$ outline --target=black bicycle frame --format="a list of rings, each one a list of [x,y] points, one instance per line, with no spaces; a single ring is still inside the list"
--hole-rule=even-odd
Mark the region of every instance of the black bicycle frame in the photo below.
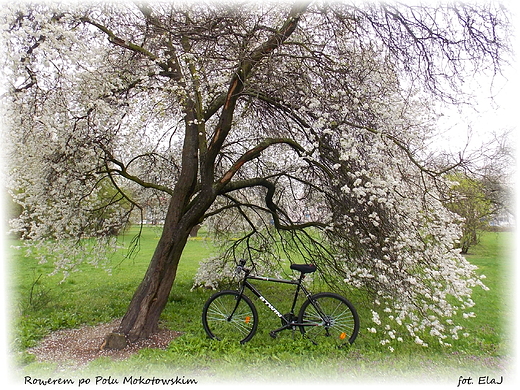
[[[306,297],[321,315],[323,315],[323,313],[313,300],[310,299],[312,294],[304,287],[302,283],[305,276],[303,273],[298,280],[289,280],[272,278],[257,276],[250,276],[246,273],[239,292],[239,297],[235,309],[229,317],[232,317],[238,305],[246,287],[283,321],[284,326],[270,332],[271,336],[274,337],[277,332],[293,327],[300,326],[317,326],[317,323],[306,323],[292,322],[278,311],[275,306],[268,301],[253,285],[248,282],[248,279],[278,283],[291,284],[297,286],[290,312],[290,314],[294,316],[294,312],[297,302],[300,290],[304,293]]]

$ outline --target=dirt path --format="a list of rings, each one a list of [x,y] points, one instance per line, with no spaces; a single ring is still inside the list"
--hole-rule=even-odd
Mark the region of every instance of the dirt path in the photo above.
[[[77,368],[84,366],[96,358],[105,356],[118,360],[124,359],[144,348],[155,348],[166,349],[171,341],[180,335],[180,333],[166,329],[162,329],[148,339],[139,341],[128,346],[121,350],[99,350],[106,335],[118,326],[120,319],[107,324],[101,324],[94,326],[86,326],[76,329],[70,329],[55,331],[43,339],[38,346],[28,349],[28,352],[34,354],[39,362],[56,362],[60,367]]]

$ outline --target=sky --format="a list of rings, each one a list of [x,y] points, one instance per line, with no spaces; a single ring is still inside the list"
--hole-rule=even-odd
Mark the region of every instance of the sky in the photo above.
[[[499,133],[506,130],[510,130],[515,134],[518,121],[518,115],[520,107],[520,99],[518,95],[520,84],[518,56],[520,56],[520,2],[516,0],[505,0],[501,2],[512,12],[512,26],[514,35],[510,37],[513,50],[509,65],[504,66],[502,74],[497,75],[494,79],[482,77],[475,80],[467,80],[476,96],[476,110],[467,108],[462,114],[456,111],[446,110],[444,119],[439,123],[443,129],[438,141],[443,147],[452,152],[457,152],[469,142],[469,147],[474,149],[491,138],[494,132]],[[512,136],[512,141],[516,138]]]
[[[505,0],[501,2],[512,12],[512,30],[513,34],[510,38],[513,52],[508,59],[509,64],[503,66],[502,73],[497,75],[493,78],[480,76],[476,79],[466,80],[468,91],[475,95],[474,101],[471,102],[475,107],[467,107],[461,112],[457,109],[448,107],[442,110],[443,117],[437,122],[439,134],[432,141],[430,147],[432,151],[444,151],[455,157],[461,153],[467,158],[481,158],[475,165],[480,166],[490,162],[483,159],[483,154],[478,151],[483,145],[491,143],[495,136],[509,132],[506,145],[513,148],[518,159],[517,140],[518,128],[518,119],[520,112],[520,98],[517,94],[520,90],[520,2],[516,0]],[[517,183],[516,166],[510,166],[508,182],[513,184]],[[516,192],[518,201],[518,187]]]
[[[518,95],[520,84],[520,78],[519,74],[520,66],[518,59],[520,55],[520,3],[516,0],[509,0],[504,2],[511,10],[513,14],[513,28],[519,30],[514,32],[516,36],[511,37],[513,49],[515,52],[510,65],[504,72],[504,78],[498,77],[496,80],[496,91],[495,102],[486,101],[491,106],[489,110],[484,110],[483,120],[476,126],[479,131],[489,131],[491,127],[513,129],[517,127],[520,104],[520,99]],[[492,110],[493,103],[497,105],[496,111]],[[483,107],[486,102],[485,98],[481,104]]]

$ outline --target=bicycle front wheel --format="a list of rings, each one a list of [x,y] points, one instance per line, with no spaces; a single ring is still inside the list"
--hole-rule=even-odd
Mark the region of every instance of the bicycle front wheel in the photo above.
[[[203,307],[202,320],[203,326],[208,336],[213,339],[237,341],[244,343],[250,340],[254,335],[256,331],[258,323],[258,316],[256,308],[248,297],[240,294],[236,291],[221,291],[210,297]]]
[[[339,346],[351,344],[353,343],[359,331],[359,317],[353,305],[345,298],[337,294],[331,293],[319,293],[312,296],[304,302],[300,310],[298,321],[301,324],[300,331],[315,344],[327,342]]]

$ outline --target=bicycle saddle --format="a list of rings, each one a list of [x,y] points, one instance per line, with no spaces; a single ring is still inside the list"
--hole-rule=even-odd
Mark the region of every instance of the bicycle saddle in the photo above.
[[[300,271],[298,272],[305,273],[312,273],[316,271],[317,269],[318,268],[314,265],[310,264],[291,264],[290,267],[293,270]]]

